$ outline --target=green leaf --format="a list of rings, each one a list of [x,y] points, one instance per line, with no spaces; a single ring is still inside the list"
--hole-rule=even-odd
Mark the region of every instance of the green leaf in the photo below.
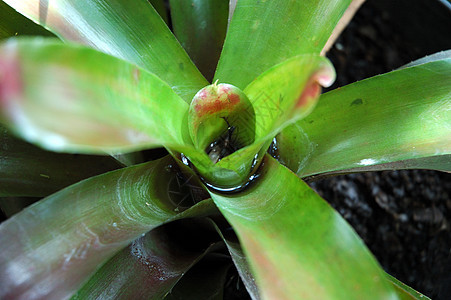
[[[262,158],[275,135],[285,127],[310,113],[315,105],[321,90],[320,85],[328,86],[335,80],[335,72],[333,67],[327,59],[316,55],[299,55],[273,67],[261,75],[245,88],[244,92],[248,97],[255,111],[255,139],[254,143],[233,153],[218,162],[217,167],[234,170],[239,176],[242,182],[247,179]]]
[[[76,45],[62,44],[53,39],[38,39],[10,39],[0,47],[0,75],[3,79],[0,83],[0,118],[17,133],[27,140],[50,150],[70,152],[89,153],[121,152],[137,150],[158,146],[163,144],[169,147],[191,143],[186,122],[188,105],[164,82],[154,75],[129,63],[89,48]]]
[[[418,292],[400,281],[394,277],[387,273],[386,276],[388,280],[392,283],[399,297],[399,299],[404,300],[431,300],[430,298]]]
[[[103,298],[126,299],[163,299],[188,270],[210,251],[214,248],[214,240],[203,232],[202,222],[195,219],[191,219],[186,222],[172,222],[154,229],[142,237],[134,241],[126,248],[117,254],[98,270],[94,275],[71,299],[99,299]],[[203,233],[199,239],[199,232]]]
[[[255,276],[263,299],[397,299],[392,287],[385,280],[385,274],[361,240],[343,218],[294,174],[267,155],[259,177],[244,192],[227,196],[211,192],[212,199],[236,231]]]
[[[40,26],[23,16],[18,13],[4,2],[0,1],[0,39],[21,35],[31,35],[50,36],[54,35],[41,26]]]
[[[255,132],[255,115],[253,106],[246,95],[240,89],[228,84],[219,84],[215,83],[200,90],[194,97],[189,109],[188,120],[189,132],[194,145],[198,150],[203,151],[213,142],[220,138],[224,139],[230,135],[229,126],[233,128],[234,144],[240,144],[244,146],[251,144],[254,140]],[[216,162],[223,157],[218,153]],[[210,157],[214,162],[213,155],[209,154]]]
[[[208,84],[152,6],[147,0],[111,0],[107,1],[101,0],[76,1],[72,0],[48,0],[44,1],[28,0],[2,0],[25,16],[49,29],[63,40],[81,43],[90,47],[125,60],[155,74],[170,85],[188,104],[199,89]]]
[[[105,156],[94,156],[63,154],[45,151],[33,145],[27,143],[14,137],[4,128],[0,126],[0,197],[9,197],[13,196],[20,197],[26,196],[33,197],[41,197],[46,196],[80,180],[109,171],[120,168],[122,166],[111,157]]]
[[[210,215],[215,208],[204,201],[182,213],[176,214],[180,209],[174,196],[178,193],[167,186],[177,176],[173,168],[168,167],[174,163],[170,156],[159,160],[118,170],[82,181],[44,199],[27,208],[0,225],[0,298],[53,299],[63,299],[73,294],[97,269],[103,263],[138,237],[163,223],[180,218]]]
[[[451,58],[422,64],[381,75],[349,85],[322,95],[316,108],[309,116],[286,129],[277,137],[279,152],[279,161],[302,177],[324,174],[380,169],[407,168],[428,168],[450,171],[449,155],[451,152]]]
[[[230,266],[230,260],[222,256],[217,255],[213,254],[208,255],[185,274],[170,293],[163,299],[168,300],[197,300],[201,299],[216,300],[223,300],[224,286],[226,283],[226,276]]]
[[[171,15],[174,34],[187,52],[195,64],[209,81],[213,78],[217,63],[221,52],[227,29],[229,0],[193,0],[189,1],[183,0],[170,0]]]
[[[271,67],[299,54],[319,54],[342,15],[352,0],[314,0],[298,1],[276,0],[267,1],[239,0],[237,4],[229,27],[223,49],[215,76],[220,82],[232,84],[243,89],[259,75]]]
[[[308,115],[312,110],[316,103],[321,91],[321,86],[329,87],[335,80],[335,71],[328,59],[317,55],[300,55],[285,61],[262,74],[245,88],[244,92],[248,97],[254,107],[256,118],[256,128],[255,130],[256,140],[272,138],[276,133],[280,131],[286,126]]]

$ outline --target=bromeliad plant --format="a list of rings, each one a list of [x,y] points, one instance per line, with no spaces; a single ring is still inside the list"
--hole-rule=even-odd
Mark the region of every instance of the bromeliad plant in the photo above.
[[[320,53],[351,0],[246,0],[230,1],[197,0],[169,0],[172,35],[163,1],[75,0],[4,0],[0,5],[0,32],[2,39],[20,33],[42,36],[6,39],[0,47],[0,117],[3,124],[0,152],[0,197],[45,197],[0,225],[0,299],[124,298],[131,299],[221,299],[231,271],[224,254],[226,248],[252,299],[409,299],[421,296],[384,272],[351,227],[322,199],[303,182],[303,178],[360,171],[405,168],[451,169],[450,61],[448,52],[421,60],[405,68],[346,86],[320,96],[320,87],[332,84],[335,75],[332,65]],[[139,164],[142,150],[164,146],[171,155]],[[76,156],[45,151],[12,137],[12,133],[49,151],[84,154]]]

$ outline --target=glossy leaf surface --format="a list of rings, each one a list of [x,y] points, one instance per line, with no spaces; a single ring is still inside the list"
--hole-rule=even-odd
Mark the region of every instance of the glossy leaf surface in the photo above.
[[[156,226],[177,218],[211,215],[212,206],[201,202],[197,205],[178,214],[180,210],[174,197],[178,193],[171,193],[168,184],[176,175],[172,168],[167,167],[174,161],[167,157],[160,160],[118,170],[82,181],[46,198],[31,206],[4,222],[0,226],[0,298],[47,299],[63,299],[73,294],[97,269],[103,263],[131,242]]]
[[[36,24],[30,20],[16,12],[15,10],[6,4],[0,0],[0,39],[21,35],[31,35],[50,36],[54,35],[48,31],[43,27]]]
[[[127,247],[117,254],[98,270],[95,274],[72,299],[152,299],[159,300],[165,297],[188,270],[208,252],[212,249],[214,244],[212,239],[202,231],[202,227],[196,219],[191,219],[186,222],[172,222],[149,231],[145,236],[134,241]],[[199,238],[199,232],[202,232],[203,236]],[[210,201],[211,205],[215,205]]]
[[[431,62],[395,71],[355,83],[324,94],[315,109],[309,116],[284,130],[277,138],[279,150],[279,160],[300,176],[304,177],[320,174],[339,173],[347,170],[361,171],[378,169],[409,168],[426,168],[450,171],[451,133],[451,58]]]
[[[212,80],[222,48],[226,33],[227,28],[229,4],[229,0],[194,0],[190,1],[182,0],[170,0],[171,15],[174,34],[193,61],[206,78]]]
[[[266,156],[260,177],[245,192],[227,196],[211,193],[213,200],[234,228],[239,238],[256,278],[263,299],[398,299],[392,287],[385,280],[385,274],[358,236],[342,217],[293,173],[268,156]]]
[[[35,146],[13,137],[6,129],[0,126],[0,197],[21,196],[40,197],[46,196],[80,180],[122,167],[118,162],[111,157],[105,156],[94,156],[63,154],[45,151]]]
[[[186,124],[188,105],[164,82],[154,75],[122,60],[82,46],[63,44],[52,39],[10,39],[0,49],[0,75],[3,79],[0,83],[0,97],[1,119],[25,139],[50,150],[83,153],[100,153],[138,150],[161,145],[176,145],[189,144],[189,135]]]
[[[9,5],[35,22],[42,25],[50,30],[65,41],[78,42],[130,62],[155,74],[167,83],[188,103],[197,91],[207,83],[151,4],[146,0],[137,0],[133,1],[123,0],[90,0],[86,1],[70,0],[52,0],[48,1],[26,0],[3,0]]]
[[[319,54],[334,28],[349,4],[352,0],[316,0],[298,1],[276,0],[267,1],[239,0],[237,4],[229,27],[221,56],[215,76],[221,82],[232,84],[243,89],[259,75],[271,67],[297,55],[306,53]]]

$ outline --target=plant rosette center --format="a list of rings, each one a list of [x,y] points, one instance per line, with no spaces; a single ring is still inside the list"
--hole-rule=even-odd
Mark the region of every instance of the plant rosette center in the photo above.
[[[321,86],[328,86],[334,81],[335,75],[334,69],[328,60],[319,56],[307,55],[302,55],[286,61],[268,70],[252,82],[243,90],[231,84],[216,82],[201,89],[196,94],[191,102],[188,113],[188,131],[196,152],[204,155],[205,159],[198,159],[190,153],[184,153],[196,171],[210,187],[214,187],[224,191],[233,191],[247,185],[254,176],[266,152],[277,133],[287,126],[309,114],[316,104],[321,92]]]
[[[214,82],[214,84],[207,86],[199,91],[194,97],[190,105],[188,121],[190,135],[196,148],[207,153],[213,163],[217,163],[223,158],[239,149],[251,144],[254,140],[255,136],[255,115],[253,107],[247,96],[238,88],[232,85]]]

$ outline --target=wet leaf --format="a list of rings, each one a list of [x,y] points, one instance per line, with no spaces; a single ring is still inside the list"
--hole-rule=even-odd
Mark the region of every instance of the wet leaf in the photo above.
[[[215,76],[221,82],[232,84],[243,89],[259,75],[275,65],[300,54],[319,54],[342,15],[352,0],[338,0],[334,1],[322,0],[293,1],[279,0],[264,1],[246,0],[239,0],[237,4],[230,24]]]
[[[174,34],[187,52],[195,64],[208,80],[212,80],[221,51],[225,37],[227,28],[229,4],[229,0],[194,0],[190,1],[182,0],[170,0],[171,15]]]
[[[381,75],[346,86],[322,95],[316,108],[309,116],[284,130],[277,138],[279,151],[279,161],[302,177],[373,170],[412,168],[423,168],[450,171],[449,155],[451,154],[451,58],[422,64]]]
[[[119,59],[82,46],[62,44],[52,39],[11,39],[0,47],[0,75],[3,79],[0,83],[0,119],[23,138],[50,150],[63,152],[94,153],[123,152],[148,148],[163,145],[168,146],[190,144],[190,140],[186,122],[188,106],[170,87],[156,76]]]
[[[44,199],[25,209],[0,225],[0,298],[49,299],[63,299],[73,294],[99,267],[116,253],[141,235],[158,226],[171,220],[183,218],[209,215],[215,212],[214,206],[204,201],[180,213],[181,208],[177,206],[178,200],[172,197],[178,193],[167,185],[176,175],[174,168],[168,167],[174,163],[170,156],[159,160],[118,170],[82,181]]]
[[[65,41],[70,41],[84,44],[98,50],[125,60],[155,74],[168,84],[188,103],[199,89],[208,84],[152,6],[147,0],[111,0],[107,1],[101,0],[76,1],[68,0],[44,0],[40,1],[32,0],[3,0],[9,5],[35,22],[44,26]]]
[[[211,192],[212,199],[233,227],[236,232],[256,278],[263,299],[397,299],[393,288],[385,280],[385,274],[362,241],[342,217],[293,173],[268,156],[266,156],[260,177],[242,193],[227,195],[222,195]]]

